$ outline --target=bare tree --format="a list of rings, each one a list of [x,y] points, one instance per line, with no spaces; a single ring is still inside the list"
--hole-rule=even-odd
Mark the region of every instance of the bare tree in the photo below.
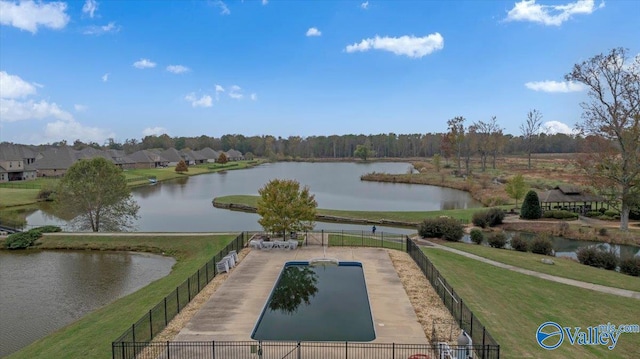
[[[578,126],[582,133],[600,139],[601,146],[594,146],[579,162],[593,181],[609,184],[609,189],[617,192],[616,200],[620,202],[621,214],[620,229],[627,230],[628,226],[630,207],[640,202],[640,54],[631,60],[627,55],[627,50],[623,48],[614,48],[607,54],[600,54],[573,66],[573,71],[565,76],[566,80],[581,83],[587,88],[590,101],[582,103],[584,121]]]
[[[469,133],[474,135],[474,146],[480,155],[481,161],[481,171],[486,171],[487,158],[489,154],[494,154],[493,166],[495,170],[495,156],[497,152],[497,148],[498,143],[496,140],[496,134],[502,131],[497,124],[495,115],[493,116],[489,122],[479,121],[473,123],[469,128]]]
[[[464,126],[465,118],[461,116],[458,116],[454,118],[447,121],[448,129],[447,135],[447,139],[451,146],[456,157],[457,165],[458,172],[461,172],[461,160],[463,153],[465,142],[465,128]]]
[[[540,111],[535,109],[528,112],[527,117],[527,121],[520,126],[521,132],[523,137],[523,141],[528,155],[528,168],[531,169],[531,156],[542,125],[542,115]]]

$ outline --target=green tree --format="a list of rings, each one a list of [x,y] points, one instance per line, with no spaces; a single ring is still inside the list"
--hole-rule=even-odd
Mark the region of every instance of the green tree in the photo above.
[[[540,205],[539,198],[537,194],[534,190],[530,190],[526,195],[522,205],[520,217],[524,219],[537,219],[541,218],[542,214],[541,206]]]
[[[565,80],[580,83],[587,89],[590,101],[582,103],[584,122],[578,126],[585,135],[591,135],[600,145],[588,144],[590,148],[579,162],[596,186],[615,192],[615,202],[620,203],[620,230],[628,230],[630,208],[640,201],[640,55],[636,55],[634,59],[629,59],[626,48],[614,48],[607,54],[600,54],[573,66],[573,71],[565,76]]]
[[[440,172],[442,166],[440,154],[435,154],[432,159],[433,164],[436,169],[437,172]]]
[[[509,197],[515,199],[515,207],[518,208],[518,200],[524,196],[527,192],[527,186],[525,182],[522,174],[518,174],[509,180],[505,186],[505,190]]]
[[[216,162],[221,164],[223,165],[227,163],[228,161],[228,159],[225,153],[224,152],[220,152],[220,154]]]
[[[355,150],[354,152],[354,156],[360,158],[365,161],[370,157],[373,156],[373,151],[369,146],[365,145],[357,145]]]
[[[90,229],[95,232],[102,231],[119,231],[133,228],[133,221],[138,218],[137,214],[139,207],[132,197],[122,170],[104,158],[98,157],[88,160],[79,160],[68,169],[58,186],[56,192],[56,205],[64,213],[71,214],[75,217],[70,223],[80,229]]]
[[[185,161],[184,160],[180,160],[180,162],[176,165],[175,170],[175,172],[180,172],[178,173],[184,172],[188,172],[188,167]]]
[[[285,234],[291,231],[305,231],[313,229],[317,203],[314,197],[310,192],[307,186],[300,188],[300,183],[294,180],[273,179],[258,191],[260,196],[257,205],[257,212],[261,217],[258,222],[267,232],[281,233]]]

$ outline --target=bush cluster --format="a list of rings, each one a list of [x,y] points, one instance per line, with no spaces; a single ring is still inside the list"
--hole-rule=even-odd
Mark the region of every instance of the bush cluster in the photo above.
[[[618,263],[618,259],[616,255],[613,251],[609,251],[601,250],[593,246],[580,248],[576,251],[577,257],[579,262],[583,264],[599,268],[602,268],[610,270],[615,270]]]
[[[620,272],[630,275],[635,276],[640,276],[640,258],[638,257],[629,257],[631,258],[627,258],[620,261]]]
[[[584,215],[587,217],[593,218],[594,217],[598,217],[602,215],[603,214],[599,211],[589,211]]]
[[[526,219],[539,219],[542,215],[542,211],[540,205],[539,198],[537,194],[534,190],[530,190],[526,195],[521,208],[521,218]]]
[[[542,216],[544,218],[565,219],[578,219],[579,215],[576,213],[564,210],[548,210],[550,211],[545,211]]]
[[[426,218],[419,226],[418,232],[421,237],[426,238],[442,238],[448,241],[458,241],[464,236],[464,229],[462,224],[456,219],[448,217],[442,217],[438,218]]]
[[[507,242],[507,238],[505,234],[501,232],[491,234],[488,238],[488,242],[491,247],[496,248],[504,248]]]
[[[527,240],[516,234],[511,238],[510,243],[511,248],[517,251],[523,252],[527,252],[529,249],[529,243]]]
[[[38,227],[25,232],[20,232],[12,234],[8,236],[5,242],[5,247],[12,250],[15,249],[23,249],[27,248],[31,246],[41,237],[43,233],[60,232],[62,228],[55,226],[44,226]]]
[[[607,210],[604,212],[604,216],[615,218],[619,218],[620,215],[618,211],[612,210]]]
[[[477,229],[472,229],[470,232],[470,237],[471,241],[477,244],[482,244],[482,243],[484,240],[484,236],[481,230]]]
[[[489,227],[493,227],[497,225],[502,224],[506,214],[504,210],[497,208],[492,208],[484,211],[474,212],[472,219],[472,223],[476,226],[484,228]]]
[[[543,235],[538,235],[531,241],[530,245],[530,249],[532,253],[540,254],[544,255],[553,256],[553,244],[550,238],[546,235],[542,234]]]

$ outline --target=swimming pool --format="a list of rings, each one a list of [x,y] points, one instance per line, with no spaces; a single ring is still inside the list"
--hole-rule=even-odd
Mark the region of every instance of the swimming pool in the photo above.
[[[363,342],[375,340],[375,330],[363,271],[362,262],[344,262],[320,260],[316,261],[294,261],[286,262],[250,337],[255,340],[306,341],[348,341]]]

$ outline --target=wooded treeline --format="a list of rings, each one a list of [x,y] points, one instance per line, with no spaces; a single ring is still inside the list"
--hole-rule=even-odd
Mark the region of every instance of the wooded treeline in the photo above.
[[[301,136],[277,137],[269,135],[247,137],[239,134],[228,134],[218,138],[204,135],[197,137],[171,137],[165,134],[158,136],[147,136],[140,140],[128,138],[123,144],[111,139],[103,145],[76,140],[72,146],[78,150],[88,146],[105,149],[122,149],[128,154],[143,149],[159,148],[164,149],[170,148],[199,150],[208,147],[218,150],[236,149],[244,154],[250,153],[255,156],[280,159],[291,158],[345,158],[354,157],[354,152],[359,144],[367,146],[372,150],[370,157],[376,158],[389,157],[401,158],[414,157],[430,157],[438,153],[445,157],[449,157],[446,144],[449,133],[403,134],[388,133],[372,135],[340,135],[299,137]],[[584,140],[582,137],[563,134],[538,134],[533,143],[532,153],[568,153],[577,152]],[[528,152],[527,144],[522,136],[505,135],[497,132],[497,150],[500,155],[524,154]],[[475,154],[479,151],[483,151],[483,145],[487,143],[482,138],[482,133],[466,132],[467,140],[475,139],[479,141],[470,141],[468,149]],[[61,146],[66,143],[54,143]],[[454,153],[449,158],[455,158]]]

